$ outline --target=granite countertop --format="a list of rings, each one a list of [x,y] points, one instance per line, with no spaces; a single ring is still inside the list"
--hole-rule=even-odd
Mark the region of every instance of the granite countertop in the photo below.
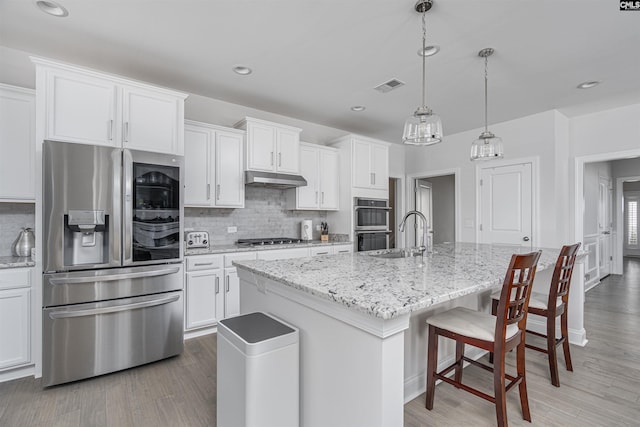
[[[225,245],[213,245],[208,248],[185,249],[185,256],[195,255],[224,253],[257,251],[283,249],[323,246],[340,245],[349,245],[353,242],[345,241],[327,241],[313,240],[313,241],[289,244],[267,245],[250,246],[233,244]]]
[[[421,257],[389,259],[371,256],[386,251],[375,251],[314,258],[301,258],[272,261],[258,260],[232,262],[239,268],[276,281],[307,293],[336,302],[352,309],[386,320],[449,300],[498,286],[502,284],[512,253],[531,253],[531,249],[516,246],[462,243],[435,245],[433,253]],[[537,269],[552,268],[555,264],[559,250],[544,248]]]
[[[0,256],[0,269],[14,268],[31,267],[35,266],[35,262],[30,257],[8,256]]]

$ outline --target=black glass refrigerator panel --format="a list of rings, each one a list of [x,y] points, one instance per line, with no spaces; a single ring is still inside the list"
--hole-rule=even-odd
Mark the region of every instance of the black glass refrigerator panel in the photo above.
[[[140,163],[133,162],[133,223],[132,227],[133,243],[133,262],[142,261],[180,258],[180,172],[178,167]]]

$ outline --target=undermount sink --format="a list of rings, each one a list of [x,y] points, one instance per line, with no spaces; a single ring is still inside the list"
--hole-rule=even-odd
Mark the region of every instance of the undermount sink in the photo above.
[[[393,259],[415,257],[422,256],[422,252],[416,248],[412,248],[408,249],[398,249],[386,251],[379,253],[371,254],[371,256],[379,258]]]

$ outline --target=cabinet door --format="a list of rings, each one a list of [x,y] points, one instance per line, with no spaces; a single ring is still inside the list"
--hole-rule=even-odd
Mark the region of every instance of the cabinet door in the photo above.
[[[48,139],[97,145],[119,146],[119,141],[116,137],[116,115],[117,89],[115,84],[101,79],[97,79],[72,73],[50,72],[47,79],[46,112],[46,122],[45,137]]]
[[[373,180],[370,161],[371,159],[371,144],[367,142],[363,141],[354,140],[352,146],[352,181],[354,187],[367,188],[371,188]]]
[[[124,87],[123,92],[122,146],[126,148],[181,155],[183,154],[183,138],[179,133],[179,124],[183,119],[179,113],[179,104],[184,101],[168,94],[132,87]]]
[[[320,172],[319,155],[319,150],[314,147],[310,147],[304,144],[300,148],[300,173],[307,180],[307,185],[296,189],[297,195],[297,209],[317,209],[319,205],[320,195],[318,176]]]
[[[276,143],[276,132],[273,126],[249,122],[247,125],[246,137],[247,141],[247,169],[263,171],[275,171]]]
[[[217,310],[218,300],[221,296],[220,270],[203,270],[205,271],[191,272],[186,273],[186,293],[185,324],[185,328],[189,329],[212,325],[216,323],[217,319]]]
[[[215,205],[221,207],[244,207],[244,179],[243,156],[243,137],[241,134],[219,131],[216,133],[215,156]]]
[[[321,149],[319,154],[320,160],[320,172],[319,174],[320,182],[319,186],[320,190],[320,209],[327,210],[337,210],[339,207],[339,175],[338,152],[331,150]]]
[[[0,199],[35,200],[35,188],[34,184],[35,170],[35,96],[25,90],[14,90],[9,87],[0,86],[0,153]]]
[[[185,187],[185,193],[184,200],[185,206],[210,206],[214,203],[211,194],[210,165],[210,151],[212,134],[210,130],[190,125],[186,125],[185,130],[184,165]]]
[[[388,190],[388,179],[389,175],[388,168],[388,147],[375,144],[371,144],[371,174],[373,178],[371,188]]]
[[[300,147],[299,132],[286,129],[278,129],[276,130],[277,134],[277,171],[283,173],[300,173],[299,158],[299,151]]]
[[[236,268],[225,269],[225,303],[224,318],[236,316],[240,314],[240,305],[239,280]]]
[[[30,351],[30,339],[31,335],[30,324],[31,315],[30,288],[15,289],[0,291],[0,369],[31,363]]]

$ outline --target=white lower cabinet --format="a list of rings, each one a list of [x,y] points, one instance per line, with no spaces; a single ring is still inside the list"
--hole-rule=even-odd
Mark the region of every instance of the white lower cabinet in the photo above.
[[[185,329],[188,330],[214,325],[220,315],[217,309],[223,271],[222,270],[222,255],[197,255],[187,257],[186,260],[185,302],[186,306],[185,311]]]
[[[0,272],[0,371],[31,364],[31,267],[22,269],[8,269]]]

